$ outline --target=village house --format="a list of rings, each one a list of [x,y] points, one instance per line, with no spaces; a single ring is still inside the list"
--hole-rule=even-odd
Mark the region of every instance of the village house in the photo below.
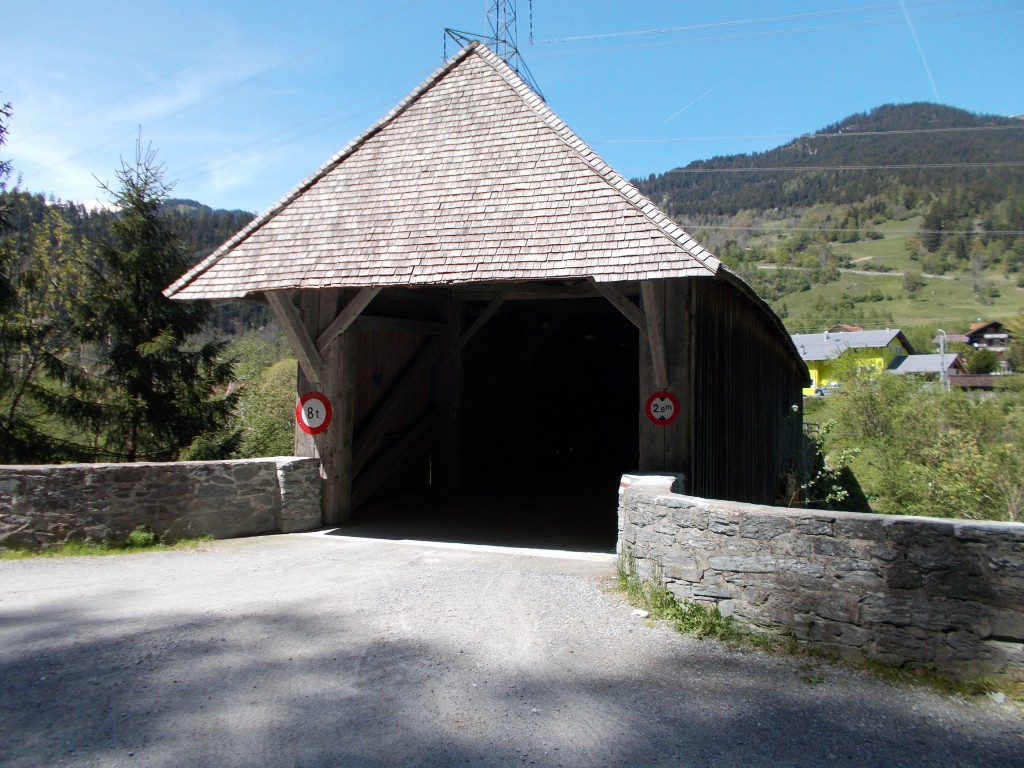
[[[985,321],[971,324],[970,328],[967,334],[967,343],[977,349],[986,349],[1000,355],[1006,352],[1010,337],[1009,333],[1002,323],[998,321]]]
[[[803,390],[804,397],[822,393],[837,383],[836,360],[844,354],[859,368],[873,371],[879,374],[894,366],[898,367],[902,359],[915,354],[914,350],[902,331],[893,329],[875,330],[846,330],[849,326],[837,326],[829,331],[817,334],[794,334],[790,337],[808,368],[812,383]]]
[[[977,349],[986,349],[1001,356],[1006,351],[1011,339],[1008,329],[999,321],[980,321],[971,324],[969,330],[963,334],[948,334],[945,340],[946,344],[965,344]],[[941,334],[933,337],[933,344],[938,348],[943,341]]]
[[[953,351],[944,353],[935,353],[915,354],[896,357],[889,366],[886,372],[902,375],[916,375],[937,378],[960,376],[967,373],[966,367],[961,356]]]

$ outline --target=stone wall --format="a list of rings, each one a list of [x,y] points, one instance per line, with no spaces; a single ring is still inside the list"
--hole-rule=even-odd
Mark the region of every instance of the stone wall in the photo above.
[[[846,658],[865,659],[891,666],[931,667],[957,676],[987,675],[1024,681],[1024,528],[1023,524],[796,510],[699,499],[653,488],[648,484],[624,489],[619,501],[619,551],[634,556],[640,577],[661,578],[677,598],[717,604],[722,613],[763,632],[791,635],[802,644],[828,648]]]
[[[26,466],[0,466],[0,547],[36,548],[70,540],[120,543],[138,526],[151,527],[162,541],[203,536],[226,538],[272,532],[291,532],[318,528],[321,520],[319,459],[283,457],[240,461]]]

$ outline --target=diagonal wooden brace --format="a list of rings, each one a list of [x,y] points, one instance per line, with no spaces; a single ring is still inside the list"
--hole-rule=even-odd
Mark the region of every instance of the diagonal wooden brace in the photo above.
[[[590,277],[591,284],[600,293],[628,320],[646,336],[648,331],[647,322],[644,311],[611,283],[598,282]]]
[[[293,302],[285,291],[267,291],[264,295],[278,318],[302,369],[311,384],[317,388],[321,387],[321,375],[322,361],[320,353],[306,329]]]
[[[317,348],[321,351],[335,338],[346,331],[382,289],[379,287],[367,287],[361,289],[357,295],[350,300],[328,327],[319,336],[316,342]]]

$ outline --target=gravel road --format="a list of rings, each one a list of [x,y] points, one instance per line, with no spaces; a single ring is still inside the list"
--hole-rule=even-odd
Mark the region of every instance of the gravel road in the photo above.
[[[613,556],[519,551],[302,534],[214,542],[198,550],[105,557],[0,561],[0,766],[25,766],[501,766],[1024,766],[1024,720],[1016,707],[987,700],[969,702],[924,691],[891,687],[859,672],[799,658],[735,652],[715,643],[686,638],[632,615],[631,608],[604,588],[615,571]]]

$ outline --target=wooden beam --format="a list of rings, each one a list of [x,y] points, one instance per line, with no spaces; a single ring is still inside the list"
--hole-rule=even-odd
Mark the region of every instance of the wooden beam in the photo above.
[[[481,314],[473,323],[462,335],[453,347],[448,358],[454,358],[484,326],[490,318],[494,315],[513,292],[513,289],[507,288],[498,293],[491,301]]]
[[[334,417],[327,430],[315,436],[316,452],[321,459],[322,489],[322,524],[337,525],[348,520],[351,512],[351,484],[352,412],[350,352],[347,335],[336,335],[320,349],[321,365],[321,390],[333,406]],[[311,337],[315,338],[336,319],[345,297],[353,297],[356,292],[350,289],[325,288],[304,295],[299,311]]]
[[[314,437],[322,467],[322,524],[333,526],[347,521],[351,514],[351,499],[352,477],[351,473],[352,427],[351,359],[348,337],[336,336],[325,348],[322,353],[324,362],[322,390],[332,404],[334,416],[331,423],[326,431]]]
[[[665,340],[665,330],[663,324],[664,305],[663,300],[664,286],[645,279],[640,285],[644,316],[646,321],[646,335],[650,351],[654,384],[659,390],[668,389],[669,385]]]
[[[611,283],[600,283],[591,278],[594,288],[600,293],[634,325],[644,334],[648,333],[647,321],[644,311]]]
[[[586,280],[570,285],[554,286],[525,283],[519,284],[508,293],[507,300],[511,301],[552,300],[560,300],[586,298],[594,298],[594,289]],[[475,290],[467,291],[455,291],[456,295],[463,301],[485,301],[494,296],[494,291],[474,285]]]
[[[352,460],[353,474],[357,474],[371,458],[396,418],[401,415],[414,388],[422,383],[421,379],[439,358],[444,347],[444,336],[433,336],[421,349],[402,373],[397,381],[383,397],[381,405],[355,439]]]
[[[266,291],[265,295],[279,321],[304,373],[312,385],[319,388],[321,384],[321,372],[322,361],[318,350],[291,300],[285,291]]]
[[[692,458],[693,454],[694,414],[693,337],[694,327],[692,291],[707,281],[677,278],[664,281],[664,326],[668,379],[680,402],[681,413],[674,423],[666,428],[665,468],[684,473],[692,480],[693,476]]]
[[[318,322],[321,293],[317,291],[299,291],[294,298],[294,302],[297,306],[297,313],[310,337],[314,337],[318,330],[314,323]],[[301,430],[296,422],[294,429],[294,455],[304,457],[320,458],[314,437]],[[297,364],[296,391],[296,397],[312,390],[321,390],[321,386],[313,383],[308,377],[302,364]]]
[[[447,323],[423,320],[395,318],[364,314],[359,316],[351,326],[360,330],[375,331],[392,331],[432,335],[445,333],[448,329]]]
[[[358,294],[349,301],[344,308],[323,332],[319,336],[316,343],[317,348],[322,351],[330,341],[340,334],[344,333],[381,290],[381,287],[367,287],[360,290]]]

